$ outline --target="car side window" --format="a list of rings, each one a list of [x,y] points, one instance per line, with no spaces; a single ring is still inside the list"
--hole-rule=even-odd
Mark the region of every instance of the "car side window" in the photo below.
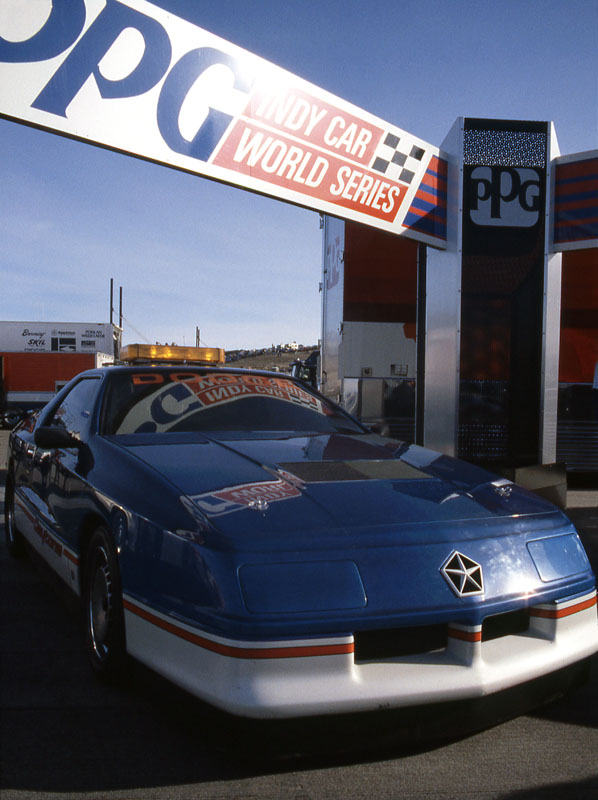
[[[54,426],[62,427],[71,434],[78,435],[86,428],[100,383],[100,378],[85,378],[78,382],[69,392],[57,408],[48,424]]]

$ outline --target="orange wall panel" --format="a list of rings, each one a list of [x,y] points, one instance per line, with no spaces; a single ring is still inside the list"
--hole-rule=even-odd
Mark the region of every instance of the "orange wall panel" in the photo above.
[[[595,366],[598,361],[598,248],[563,252],[561,324],[560,355],[559,362],[559,381],[570,383],[592,383],[594,375]]]
[[[69,353],[20,353],[10,352],[0,354],[3,358],[5,391],[55,392],[55,381],[66,381],[83,371],[95,367],[95,354]]]

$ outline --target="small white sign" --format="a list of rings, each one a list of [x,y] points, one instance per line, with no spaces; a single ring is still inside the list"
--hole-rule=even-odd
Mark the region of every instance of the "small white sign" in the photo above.
[[[108,323],[94,324],[90,323],[16,322],[0,322],[0,352],[52,352],[101,353],[112,355],[114,351],[113,336],[113,326]]]

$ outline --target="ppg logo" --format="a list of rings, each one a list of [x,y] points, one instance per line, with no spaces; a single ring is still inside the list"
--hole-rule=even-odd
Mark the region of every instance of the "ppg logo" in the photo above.
[[[481,226],[532,227],[538,222],[540,214],[541,185],[539,173],[535,169],[497,166],[490,167],[480,166],[471,171],[471,201],[470,216],[474,224]]]

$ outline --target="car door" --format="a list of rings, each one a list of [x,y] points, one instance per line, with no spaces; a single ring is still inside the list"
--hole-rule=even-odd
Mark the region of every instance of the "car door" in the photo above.
[[[32,480],[39,504],[39,508],[59,545],[65,545],[71,552],[76,553],[76,536],[79,521],[89,506],[89,494],[86,476],[90,466],[91,454],[86,443],[89,437],[90,423],[101,383],[100,376],[89,376],[78,381],[63,398],[50,415],[43,420],[44,426],[60,428],[83,443],[81,447],[63,447],[49,450],[38,447],[34,457]]]
[[[9,443],[9,470],[14,488],[14,508],[16,528],[30,541],[35,540],[37,535],[36,528],[37,521],[35,511],[38,504],[37,495],[33,489],[32,477],[36,448],[33,438],[33,432],[37,414],[31,416],[18,431],[12,434]]]

